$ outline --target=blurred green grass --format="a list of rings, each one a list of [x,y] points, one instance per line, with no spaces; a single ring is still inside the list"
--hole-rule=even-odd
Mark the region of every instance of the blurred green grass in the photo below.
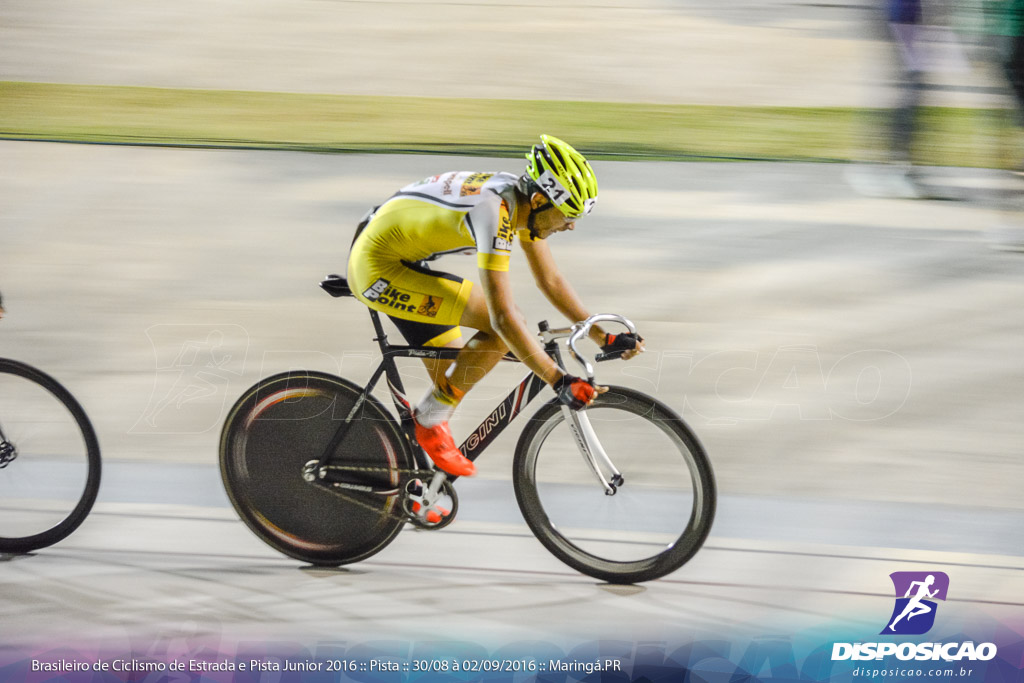
[[[403,152],[518,155],[544,131],[560,136],[597,158],[677,159],[681,158],[835,160],[871,158],[880,154],[885,141],[873,140],[880,112],[845,108],[730,107],[597,102],[497,100],[357,96],[52,84],[0,81],[0,137],[84,142],[291,149],[316,151]],[[919,163],[964,166],[1004,166],[1005,115],[995,110],[927,108],[922,115],[923,133],[915,153]]]

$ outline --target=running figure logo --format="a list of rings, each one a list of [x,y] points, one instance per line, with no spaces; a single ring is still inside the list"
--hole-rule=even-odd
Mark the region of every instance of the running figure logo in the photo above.
[[[893,612],[886,627],[880,634],[920,635],[925,633],[932,628],[936,615],[937,604],[935,600],[946,600],[949,583],[949,578],[944,572],[895,572],[890,575],[894,585],[896,596]]]

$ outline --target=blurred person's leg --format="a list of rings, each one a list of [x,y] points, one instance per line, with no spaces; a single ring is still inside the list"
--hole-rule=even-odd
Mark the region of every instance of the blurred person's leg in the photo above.
[[[1024,124],[1024,36],[1020,35],[1019,24],[1015,35],[998,36],[1001,42],[998,54],[1001,69],[1006,79],[1008,89],[1013,100],[1014,110],[1006,127],[1005,134],[1001,136],[1005,148],[1002,155],[1005,164],[1018,173],[1024,169],[1020,141],[1020,129]],[[1024,188],[1018,187],[1021,178],[1011,178],[1011,187],[1002,191],[1003,197],[1000,209],[1002,216],[998,223],[986,230],[986,237],[992,246],[1001,250],[1024,252]]]
[[[919,109],[923,100],[924,80],[923,66],[919,52],[920,6],[916,0],[890,0],[882,4],[882,11],[878,12],[876,26],[880,37],[884,36],[896,86],[895,102],[885,108],[874,134],[885,143],[884,163],[852,166],[846,174],[847,181],[859,193],[867,196],[893,198],[919,198],[926,195],[915,181],[912,163],[913,143]]]
[[[902,74],[899,86],[896,106],[892,109],[890,123],[890,161],[901,166],[907,167],[912,166],[914,136],[919,109],[921,105],[924,86],[922,71],[908,70]]]
[[[1024,36],[1016,35],[1014,36],[1007,36],[1003,70],[1015,102],[1018,123],[1024,124]]]
[[[1003,70],[1014,101],[1014,121],[1016,128],[1009,137],[1009,142],[1012,168],[1017,171],[1024,171],[1024,160],[1022,154],[1019,137],[1020,130],[1024,125],[1024,35],[1007,36],[1007,50],[1005,59],[1003,63]]]
[[[911,11],[898,17],[899,22],[890,22],[889,28],[896,51],[898,68],[896,100],[890,114],[889,139],[889,163],[888,184],[889,196],[905,198],[918,198],[925,195],[915,183],[913,164],[913,149],[918,116],[923,99],[924,83],[924,71],[922,57],[920,53],[920,11]]]

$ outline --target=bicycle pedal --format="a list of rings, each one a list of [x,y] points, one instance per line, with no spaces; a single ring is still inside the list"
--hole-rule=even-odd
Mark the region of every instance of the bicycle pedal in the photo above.
[[[447,483],[445,490],[437,493],[431,493],[423,481],[419,479],[413,479],[406,482],[403,507],[409,522],[418,527],[425,529],[437,529],[445,527],[453,521],[457,505],[453,490]]]
[[[442,506],[438,505],[428,508],[423,505],[420,501],[414,500],[411,506],[411,510],[417,518],[430,524],[437,524],[450,514],[450,510]]]
[[[441,507],[437,507],[436,509],[427,510],[425,517],[426,521],[431,524],[438,524],[451,512]]]

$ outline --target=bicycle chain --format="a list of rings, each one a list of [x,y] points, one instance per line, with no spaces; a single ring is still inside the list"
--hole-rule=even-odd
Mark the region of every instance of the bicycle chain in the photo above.
[[[392,519],[416,524],[408,513],[398,514],[384,510],[344,492],[329,482],[321,482],[326,489],[341,498],[378,514],[383,514]],[[381,467],[363,467],[328,465],[320,469],[339,471],[376,472],[418,475],[414,478],[431,478],[436,470],[400,469]],[[404,486],[399,485],[398,497],[404,494]],[[401,508],[401,500],[398,504]]]
[[[320,469],[333,470],[371,472],[397,472],[403,474],[416,474],[431,477],[437,470],[429,470],[407,469],[383,467],[363,467],[339,465],[325,465]]]

